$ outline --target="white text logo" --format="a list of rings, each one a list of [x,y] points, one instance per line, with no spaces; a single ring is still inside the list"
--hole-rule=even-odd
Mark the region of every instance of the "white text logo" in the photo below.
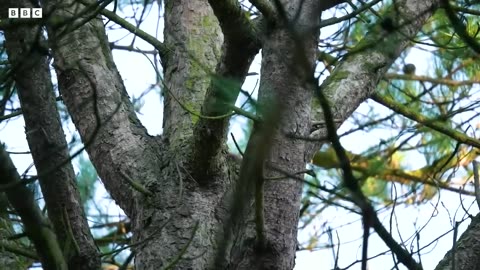
[[[8,13],[8,18],[42,18],[42,8],[9,8]]]

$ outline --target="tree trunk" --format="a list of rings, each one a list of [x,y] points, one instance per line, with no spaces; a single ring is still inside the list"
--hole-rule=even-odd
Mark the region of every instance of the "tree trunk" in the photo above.
[[[56,99],[51,79],[50,69],[48,61],[48,49],[42,28],[38,26],[26,26],[9,27],[5,31],[5,46],[13,73],[25,123],[25,131],[36,169],[48,212],[48,217],[54,228],[57,239],[51,241],[58,241],[69,269],[90,269],[99,268],[101,264],[99,252],[93,241],[76,184],[74,171],[71,163],[66,140],[56,105]],[[17,7],[33,7],[30,1],[18,1],[0,0],[0,6]]]
[[[263,55],[259,96],[259,116],[268,119],[269,112],[278,110],[279,122],[273,122],[271,139],[256,164],[279,168],[292,174],[303,171],[313,148],[303,140],[292,138],[308,136],[311,126],[311,102],[315,87],[313,76],[321,11],[343,1],[320,1],[314,0],[282,1],[283,10],[270,3],[260,7],[265,16],[254,20],[247,20],[237,1],[165,0],[165,41],[166,53],[163,57],[165,106],[164,135],[156,137],[149,136],[135,114],[112,58],[102,21],[99,16],[85,23],[77,13],[81,5],[78,1],[43,0],[46,10],[53,13],[48,29],[49,40],[53,53],[60,91],[89,155],[109,193],[132,220],[136,269],[292,269],[294,265],[297,228],[302,182],[290,177],[277,181],[265,181],[262,200],[253,200],[253,194],[248,192],[239,207],[231,196],[243,189],[240,175],[248,168],[248,156],[243,159],[241,167],[237,159],[225,151],[227,117],[211,119],[230,111],[243,81],[252,58],[261,46]],[[402,34],[386,33],[378,26],[368,34],[362,46],[373,40],[378,46],[349,55],[322,87],[342,122],[371,93],[384,73],[431,14],[437,1],[405,1],[396,1],[396,10],[405,23]],[[213,73],[233,80],[233,86],[225,99]],[[286,176],[273,169],[266,171],[265,177]],[[264,202],[261,223],[255,207]],[[236,206],[243,215],[241,219],[235,219],[232,213]],[[259,122],[252,134],[260,134],[263,123]],[[252,140],[246,148],[254,150],[256,146]],[[262,173],[253,176],[264,179]],[[246,44],[245,52],[239,44]]]
[[[478,213],[477,216],[473,218],[471,223],[467,229],[462,235],[456,243],[454,243],[455,247],[450,250],[445,256],[438,264],[435,270],[447,270],[454,269],[459,270],[476,269],[480,269],[480,216]]]

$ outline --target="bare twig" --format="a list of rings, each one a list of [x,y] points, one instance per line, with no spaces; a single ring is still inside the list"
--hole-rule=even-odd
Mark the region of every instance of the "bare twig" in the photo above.
[[[456,253],[457,241],[458,229],[460,222],[455,222],[455,224],[453,236],[453,240],[452,255],[452,270],[456,270],[456,259],[455,261]]]
[[[439,121],[435,121],[434,119],[429,119],[402,104],[399,103],[388,97],[381,96],[375,92],[371,97],[371,99],[400,114],[410,119],[430,128],[439,132],[461,143],[467,144],[476,148],[480,149],[480,140],[470,137],[463,133],[455,130],[447,126]]]
[[[234,133],[230,133],[230,134],[235,145],[237,150],[243,158],[244,154],[237,142],[234,135],[232,134]]]

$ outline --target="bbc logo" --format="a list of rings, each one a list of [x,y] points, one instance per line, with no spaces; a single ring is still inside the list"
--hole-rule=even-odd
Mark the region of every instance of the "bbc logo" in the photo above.
[[[42,8],[9,8],[8,13],[8,18],[42,18]]]

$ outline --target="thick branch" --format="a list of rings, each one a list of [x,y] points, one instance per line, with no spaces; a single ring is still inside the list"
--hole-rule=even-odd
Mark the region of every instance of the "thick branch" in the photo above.
[[[248,43],[257,40],[258,25],[248,18],[247,12],[242,9],[239,2],[234,0],[220,1],[222,0],[209,0],[209,3],[212,8],[215,15],[220,23],[225,40],[228,40],[240,42],[243,39],[248,39],[244,42]]]
[[[192,150],[184,145],[193,143],[194,130],[199,118],[186,112],[184,107],[188,107],[190,111],[200,112],[208,89],[215,79],[216,68],[223,53],[221,49],[224,39],[218,20],[207,0],[191,1],[183,0],[165,1],[165,9],[169,11],[165,13],[164,44],[173,49],[164,62],[164,80],[167,91],[164,101],[164,135],[170,139],[170,148],[182,156],[187,156],[191,161]],[[229,8],[227,4],[222,1],[218,1],[219,8]]]
[[[275,3],[281,22],[277,24],[267,26],[268,38],[264,42],[262,48],[262,62],[259,94],[257,111],[265,115],[269,113],[277,114],[278,123],[275,123],[273,135],[268,143],[271,147],[270,155],[266,156],[266,162],[280,168],[288,168],[292,171],[303,171],[305,167],[304,153],[305,147],[305,142],[300,140],[292,140],[284,136],[285,131],[291,132],[297,135],[304,135],[309,131],[310,110],[309,106],[313,93],[312,85],[305,79],[313,75],[309,73],[314,65],[318,40],[318,30],[311,26],[316,25],[319,19],[319,1],[309,0],[305,1],[280,1],[283,3]],[[237,233],[239,249],[232,250],[231,256],[240,266],[258,265],[263,269],[292,269],[294,264],[294,256],[296,249],[296,230],[302,187],[302,183],[292,179],[287,179],[282,181],[266,181],[264,185],[264,204],[263,217],[258,216],[257,221],[263,220],[265,223],[264,232],[261,227],[257,227],[257,239],[266,243],[266,247],[263,251],[257,250],[247,228]],[[284,175],[272,170],[265,170],[265,178],[270,179]],[[291,29],[302,29],[302,35],[298,42],[292,35]],[[276,108],[275,103],[281,103],[280,107]],[[308,70],[301,68],[308,65]],[[246,153],[243,159],[247,159]]]
[[[418,1],[412,1],[402,0],[395,3],[386,14],[386,17],[395,18],[398,28],[390,32],[381,27],[381,21],[369,31],[364,38],[336,67],[331,75],[322,83],[321,87],[332,107],[336,120],[343,122],[352,114],[354,110],[374,92],[379,81],[384,75],[393,62],[410,43],[427,19],[432,15],[440,0]],[[323,119],[323,113],[318,103],[313,102],[313,116],[312,120],[317,121]],[[307,155],[310,158],[320,143],[311,144]],[[326,130],[319,130],[313,137],[325,138]]]
[[[101,18],[97,17],[80,26],[74,31],[64,32],[65,26],[59,28],[47,27],[49,39],[55,61],[54,65],[58,76],[59,89],[73,121],[79,132],[94,166],[110,194],[125,212],[130,216],[134,214],[132,210],[134,195],[144,198],[142,194],[138,194],[122,176],[122,172],[137,181],[156,181],[157,159],[153,144],[145,129],[141,124],[136,115],[120,76],[113,61],[110,48]],[[44,7],[56,17],[70,19],[82,21],[82,17],[75,16],[77,10],[82,10],[83,5],[79,5],[74,1],[53,1],[44,0]],[[58,6],[64,7],[64,9],[50,10]]]
[[[7,196],[11,204],[21,218],[26,233],[34,245],[41,262],[44,269],[67,270],[67,265],[62,255],[62,252],[54,232],[43,215],[35,202],[33,194],[29,188],[24,185],[20,184],[6,191]],[[14,165],[6,151],[4,145],[0,143],[0,184],[4,185],[6,184],[17,183],[21,181],[17,171]]]
[[[248,20],[237,1],[223,1],[211,0],[210,3],[213,9],[215,15],[218,19],[224,36],[224,43],[222,47],[222,56],[216,68],[216,74],[212,79],[206,94],[205,100],[202,107],[202,114],[209,116],[217,116],[224,115],[231,111],[231,106],[235,104],[240,89],[247,74],[254,57],[258,52],[260,48],[260,42],[258,37],[256,28],[252,22]],[[200,119],[196,125],[194,133],[194,154],[190,163],[193,167],[193,171],[198,173],[196,176],[197,180],[203,182],[210,178],[208,174],[209,170],[204,168],[212,168],[211,161],[221,152],[224,147],[228,125],[230,117],[226,117],[221,119],[215,120],[204,118]],[[210,143],[205,144],[206,140]]]
[[[49,215],[60,243],[63,248],[64,256],[70,269],[92,269],[101,267],[100,256],[91,235],[75,180],[75,176],[68,152],[67,144],[56,107],[56,100],[53,89],[47,56],[40,54],[39,48],[45,41],[40,27],[17,27],[5,31],[7,51],[12,68],[26,126],[27,139],[39,177],[40,184]],[[29,1],[21,1],[21,7],[29,6]],[[17,1],[10,1],[9,6],[13,6]]]
[[[261,13],[266,19],[268,22],[273,23],[277,20],[277,16],[278,16],[275,9],[270,0],[253,0],[249,2],[251,2],[253,6],[255,6]]]

